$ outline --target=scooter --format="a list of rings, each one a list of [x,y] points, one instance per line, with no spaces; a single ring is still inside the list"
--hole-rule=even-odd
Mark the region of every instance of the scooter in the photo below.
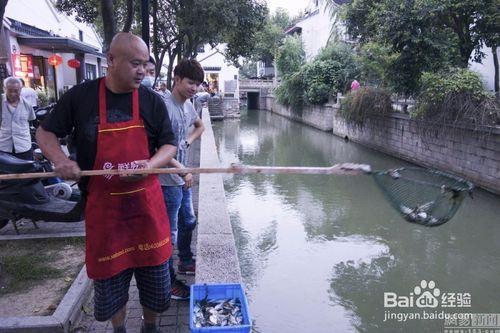
[[[14,225],[15,230],[19,235],[19,231],[16,223],[21,219],[25,218],[31,220],[37,229],[38,227],[36,222],[42,221],[59,222],[79,222],[83,220],[83,202],[78,195],[65,199],[58,197],[56,191],[50,190],[49,192],[39,179],[16,179],[0,181],[0,229],[6,226],[10,220]],[[19,159],[9,154],[0,152],[0,174],[19,173],[44,172],[44,167],[38,161],[30,161]]]
[[[49,104],[48,106],[36,109],[35,114],[36,118],[31,123],[30,130],[31,134],[33,155],[34,159],[42,168],[46,172],[52,172],[53,168],[51,162],[47,160],[40,150],[35,137],[36,131],[38,127],[49,113],[51,113],[56,104]],[[80,195],[79,190],[74,188],[56,176],[52,178],[43,178],[41,181],[48,193],[61,199],[69,199],[73,201],[78,201],[79,195]],[[60,139],[61,145],[67,145],[66,139]],[[76,157],[70,155],[70,158],[76,159]]]

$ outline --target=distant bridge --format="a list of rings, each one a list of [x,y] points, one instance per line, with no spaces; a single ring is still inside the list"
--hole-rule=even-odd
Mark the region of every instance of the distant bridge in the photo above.
[[[261,105],[263,105],[263,98],[270,94],[274,88],[274,84],[273,80],[255,79],[240,79],[239,82],[239,87],[240,99],[247,101],[247,105],[249,109],[257,109],[262,108]]]

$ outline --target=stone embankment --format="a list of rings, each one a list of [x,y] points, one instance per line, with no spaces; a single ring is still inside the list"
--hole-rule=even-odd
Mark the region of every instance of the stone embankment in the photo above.
[[[443,126],[443,130],[422,131],[415,120],[410,119],[407,114],[395,113],[387,117],[378,117],[370,119],[361,127],[346,123],[344,119],[338,115],[339,105],[333,104],[304,108],[301,112],[297,112],[276,103],[274,96],[268,95],[260,107],[286,117],[309,125],[324,131],[330,131],[337,136],[346,137],[353,141],[369,147],[414,163],[420,165],[452,173],[472,181],[475,185],[500,195],[500,127],[485,127],[480,129],[469,127],[455,128]]]

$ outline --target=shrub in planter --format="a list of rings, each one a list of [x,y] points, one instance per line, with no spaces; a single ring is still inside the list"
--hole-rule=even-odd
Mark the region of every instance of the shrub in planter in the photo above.
[[[416,107],[411,114],[412,118],[436,121],[441,121],[447,123],[459,123],[494,124],[498,121],[496,117],[498,113],[498,102],[495,101],[494,95],[486,91],[483,87],[482,81],[479,74],[470,70],[461,68],[456,68],[446,72],[438,73],[424,72],[421,77],[420,84],[420,92],[416,102]]]
[[[381,88],[363,87],[355,91],[348,93],[341,103],[340,114],[346,121],[360,125],[362,125],[367,118],[374,116],[380,116],[387,115],[393,112],[391,98],[389,92]]]

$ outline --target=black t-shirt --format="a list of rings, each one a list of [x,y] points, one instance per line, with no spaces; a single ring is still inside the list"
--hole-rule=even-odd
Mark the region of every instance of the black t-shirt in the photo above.
[[[78,165],[83,170],[93,170],[97,149],[97,127],[99,123],[99,106],[98,95],[99,79],[77,85],[64,94],[58,102],[54,109],[40,125],[46,130],[52,132],[57,136],[61,138],[71,134],[76,151]],[[141,85],[138,90],[140,115],[144,123],[147,136],[150,155],[154,154],[159,147],[166,144],[177,146],[165,105],[160,96],[149,89]],[[116,94],[106,89],[107,119],[110,123],[132,120],[132,93]],[[80,180],[79,188],[85,192],[89,177],[85,177]],[[116,149],[127,149],[127,147],[116,146]]]

